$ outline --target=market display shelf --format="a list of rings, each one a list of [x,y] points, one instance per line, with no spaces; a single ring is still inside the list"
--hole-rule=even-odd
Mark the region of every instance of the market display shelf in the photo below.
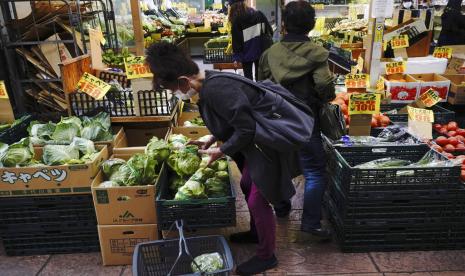
[[[233,183],[230,180],[230,192],[227,197],[202,199],[180,200],[172,200],[173,196],[169,190],[169,172],[167,166],[164,166],[159,177],[159,183],[156,200],[158,223],[159,230],[169,230],[176,220],[184,219],[186,227],[191,229],[206,228],[211,228],[235,226],[236,222],[236,210],[235,206],[236,198],[236,194]],[[229,175],[232,175],[229,167]]]
[[[449,110],[438,105],[436,105],[430,108],[434,113],[434,119],[435,123],[439,123],[443,124],[452,121],[454,121],[455,117],[455,112]],[[405,107],[405,104],[381,104],[380,108],[382,113],[388,112],[394,110],[399,110]],[[385,114],[390,118],[392,122],[408,122],[408,114],[389,114]]]
[[[170,240],[163,240],[144,243],[137,245],[134,253],[132,271],[134,276],[151,275],[168,275],[173,265],[178,257],[180,243],[178,239],[172,239]],[[228,276],[233,269],[234,263],[231,251],[224,237],[220,236],[201,236],[199,237],[190,237],[185,239],[187,248],[192,256],[197,256],[208,253],[216,252],[220,254],[224,262],[223,269],[215,273],[208,273],[208,275],[215,276]],[[192,271],[191,264],[192,260],[185,253],[179,260],[177,265],[171,273],[175,275],[191,275]]]

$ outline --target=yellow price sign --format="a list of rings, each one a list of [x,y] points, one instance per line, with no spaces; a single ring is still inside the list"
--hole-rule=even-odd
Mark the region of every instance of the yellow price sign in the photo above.
[[[385,66],[385,70],[387,75],[398,74],[403,74],[406,70],[406,66],[404,61],[399,61],[397,62],[391,62],[386,64]]]
[[[85,93],[98,100],[102,99],[110,89],[111,87],[109,84],[98,78],[88,73],[84,73],[80,80],[79,81],[76,87],[77,90]]]
[[[0,98],[4,99],[8,99],[9,98],[5,84],[3,80],[0,80]]]
[[[345,78],[345,84],[346,88],[367,88],[369,85],[369,76],[366,74],[347,74]]]
[[[423,122],[431,123],[434,122],[434,114],[432,110],[423,109],[419,108],[415,108],[410,106],[407,106],[408,114],[409,117],[408,117],[410,121]]]
[[[148,66],[145,62],[145,57],[143,56],[134,56],[130,57],[126,57],[124,61],[125,65],[126,73],[128,79],[133,79],[149,77],[153,77],[153,75],[150,71],[149,67]]]
[[[435,47],[433,54],[434,57],[439,58],[445,58],[450,59],[452,56],[452,48],[446,47]]]
[[[384,91],[385,89],[385,85],[384,78],[380,77],[377,81],[376,86],[376,90],[379,91]]]
[[[439,96],[433,89],[429,89],[428,91],[421,95],[420,96],[419,98],[425,107],[431,107],[433,106],[442,100]]]
[[[391,39],[390,42],[392,49],[406,48],[409,47],[409,43],[408,36],[406,35],[399,35],[401,36],[396,36]]]
[[[325,5],[323,4],[314,4],[312,5],[315,10],[323,10],[325,9]]]
[[[363,93],[357,94],[351,93],[349,100],[348,111],[349,115],[364,114],[379,114],[380,110],[381,95],[373,93]]]

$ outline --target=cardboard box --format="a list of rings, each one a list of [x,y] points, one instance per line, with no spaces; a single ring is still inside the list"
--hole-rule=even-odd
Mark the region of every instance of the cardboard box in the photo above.
[[[115,135],[113,140],[109,141],[105,141],[97,142],[93,143],[96,145],[106,145],[108,148],[108,152],[110,157],[113,153],[113,148],[118,147],[127,147],[128,142],[127,139],[126,134],[123,127],[115,127],[114,131]]]
[[[430,89],[432,89],[436,91],[438,96],[442,98],[441,102],[443,102],[447,101],[447,97],[449,92],[450,80],[438,74],[413,74],[412,77],[417,80],[420,81],[420,88],[419,95],[421,95],[425,93]]]
[[[155,202],[156,194],[156,185],[148,185],[134,186],[116,187],[102,188],[98,186],[104,181],[102,172],[100,172],[92,183],[92,192],[97,219],[99,225],[124,225],[147,224],[152,224],[157,222]],[[116,153],[110,158],[119,158],[127,160],[136,153],[144,153],[144,148],[127,148],[119,149],[120,154]]]
[[[198,112],[182,112],[182,113],[179,117],[177,121],[177,126],[180,127],[184,127],[184,123],[187,121],[190,121],[198,117],[200,117],[200,113]]]
[[[193,140],[196,140],[206,135],[210,135],[211,134],[209,131],[206,127],[173,127],[171,130],[171,134],[182,134],[189,138]]]
[[[152,137],[157,137],[164,140],[166,136],[170,129],[169,127],[165,127],[157,128],[150,126],[130,127],[125,127],[125,131],[127,140],[126,147],[139,147],[146,146]],[[123,147],[118,146],[119,149]]]
[[[451,104],[456,105],[465,104],[465,75],[445,75],[443,76],[451,81],[450,89],[448,97],[448,102]]]
[[[391,95],[391,103],[408,103],[414,101],[418,95],[420,87],[420,83],[411,76],[407,74],[402,76],[405,81],[406,82],[396,81],[392,75],[391,76],[387,75],[382,75],[385,80],[386,92]]]
[[[99,225],[98,229],[103,265],[131,265],[134,249],[137,244],[150,241],[158,240],[158,229],[156,224],[147,224],[143,225]]]
[[[89,162],[85,164],[34,167],[6,168],[0,168],[0,197],[29,196],[67,194],[82,194],[91,192],[91,185],[93,180],[99,171],[101,163],[108,158],[108,148],[105,146],[95,146],[99,152],[93,162]],[[34,148],[36,160],[42,159],[43,148],[38,147]]]

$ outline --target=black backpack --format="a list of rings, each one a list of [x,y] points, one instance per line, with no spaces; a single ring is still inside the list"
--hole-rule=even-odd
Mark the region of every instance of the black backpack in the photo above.
[[[306,103],[297,98],[290,92],[283,87],[268,80],[261,82],[255,82],[249,79],[233,73],[217,73],[208,77],[206,81],[219,77],[223,77],[243,82],[257,89],[263,93],[261,98],[252,107],[253,116],[256,121],[256,129],[254,142],[265,145],[280,152],[284,152],[300,149],[305,143],[309,142],[312,135],[314,123],[313,113]]]

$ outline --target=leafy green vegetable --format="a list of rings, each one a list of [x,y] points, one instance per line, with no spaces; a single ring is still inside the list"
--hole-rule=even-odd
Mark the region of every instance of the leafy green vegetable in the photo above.
[[[22,166],[27,165],[34,157],[34,150],[32,145],[30,142],[29,138],[23,138],[23,139],[9,146],[5,144],[0,144],[0,160],[1,164],[5,167],[9,167]]]
[[[112,158],[114,159],[109,159],[103,162],[102,166],[102,170],[104,175],[106,179],[110,179],[113,174],[117,171],[118,171],[120,167],[124,164],[126,164],[126,161],[122,159],[116,158]]]
[[[99,122],[95,121],[92,121],[84,126],[81,131],[81,137],[93,141],[108,141],[113,139],[113,135]]]
[[[46,145],[43,149],[43,154],[42,158],[44,162],[44,164],[49,165],[56,165],[75,164],[79,164],[84,162],[80,160],[79,150],[73,146],[61,145]]]
[[[224,171],[218,171],[215,173],[215,177],[223,181],[229,181],[229,176],[228,172]]]
[[[205,192],[205,188],[203,184],[199,182],[191,180],[188,180],[182,187],[178,189],[178,191],[175,196],[175,200],[196,199],[208,198]]]
[[[80,123],[79,125],[74,122],[70,121],[72,120],[66,120],[69,122],[63,122],[63,119],[62,122],[61,122],[57,124],[52,136],[52,139],[57,141],[69,143],[73,140],[74,137],[79,137],[80,135]]]
[[[82,155],[89,155],[95,153],[96,151],[94,144],[92,141],[87,139],[78,137],[74,137],[72,142],[71,145],[72,146],[78,149]]]
[[[176,162],[176,171],[178,175],[185,176],[189,176],[195,173],[198,168],[199,168],[201,160],[198,156],[189,152],[181,152],[176,156],[178,156]]]
[[[198,272],[211,273],[218,271],[223,269],[224,265],[224,263],[223,259],[219,253],[215,252],[216,253],[203,254],[194,258],[194,262],[191,263],[191,267],[194,273]]]
[[[175,175],[171,177],[169,182],[170,184],[169,188],[173,191],[176,191],[185,184],[187,180],[179,176]]]
[[[29,136],[33,137],[46,140],[50,140],[53,133],[54,133],[56,126],[56,124],[50,122],[48,123],[42,124],[37,121],[32,121],[34,122],[31,122],[28,128]]]
[[[129,180],[132,185],[136,184],[139,185],[143,185],[154,184],[155,180],[157,176],[156,170],[157,162],[154,158],[146,154],[136,154],[129,159],[127,163],[128,167],[136,171],[133,181]]]
[[[4,124],[0,125],[0,132],[1,132],[5,130],[10,128],[12,126],[9,124]]]
[[[209,166],[216,171],[227,171],[228,167],[227,161],[225,160],[218,160],[214,162]]]
[[[187,143],[189,139],[185,136],[181,134],[173,134],[169,136],[168,141],[174,149],[179,149],[185,146]]]
[[[190,179],[195,181],[204,182],[209,178],[213,177],[215,173],[215,172],[213,169],[209,168],[199,168]]]
[[[101,112],[99,113],[93,117],[89,117],[85,116],[82,118],[82,120],[85,126],[86,125],[94,122],[98,122],[103,128],[108,130],[109,129],[111,128],[111,119],[109,113],[103,112]]]
[[[145,153],[151,156],[157,160],[157,162],[161,163],[167,159],[169,157],[170,153],[170,148],[167,142],[156,137],[153,137],[148,144],[145,149]]]

